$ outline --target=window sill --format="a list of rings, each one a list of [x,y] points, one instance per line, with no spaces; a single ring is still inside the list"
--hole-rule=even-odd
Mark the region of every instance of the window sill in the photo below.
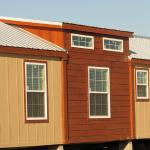
[[[41,119],[39,120],[25,120],[25,123],[49,123],[49,120],[47,119],[42,119],[44,120]]]
[[[136,101],[138,101],[143,102],[141,101],[146,102],[144,101],[149,101],[149,98],[137,98]]]

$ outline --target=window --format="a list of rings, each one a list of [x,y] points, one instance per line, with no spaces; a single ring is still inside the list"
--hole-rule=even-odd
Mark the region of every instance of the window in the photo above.
[[[137,94],[137,98],[142,99],[148,98],[148,70],[136,70],[136,80]]]
[[[108,38],[103,38],[103,49],[106,50],[110,51],[123,52],[123,40]]]
[[[95,67],[89,67],[89,105],[90,113],[89,111],[90,118],[109,118],[110,116],[110,99],[109,76],[109,68]]]
[[[92,36],[88,36],[76,34],[71,34],[71,46],[74,47],[83,48],[94,49],[94,37]]]
[[[47,94],[46,77],[46,63],[41,63],[29,62],[25,62],[25,73],[26,97],[26,120],[46,120],[47,118]]]

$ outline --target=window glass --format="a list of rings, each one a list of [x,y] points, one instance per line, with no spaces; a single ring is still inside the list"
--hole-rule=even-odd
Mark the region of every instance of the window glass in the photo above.
[[[89,82],[90,90],[89,88],[90,100],[90,117],[94,117],[109,116],[109,102],[108,104],[109,98],[109,94],[108,81],[108,77],[109,73],[108,68],[103,68],[95,67],[97,68],[91,67],[93,68],[89,68]]]
[[[104,50],[117,51],[121,51],[119,52],[123,51],[123,40],[115,39],[107,38],[103,38],[103,42],[104,40],[103,44]]]
[[[72,34],[72,47],[87,48],[92,48],[93,50],[94,41],[92,36],[88,36],[75,34]]]
[[[140,98],[148,98],[148,71],[144,70],[137,70],[136,73],[136,80],[137,84],[136,82],[137,86],[137,97]]]
[[[46,80],[46,64],[44,63],[37,63],[27,62],[25,63],[26,73],[26,103],[27,115],[27,119],[32,120],[33,118],[33,120],[37,118],[42,119],[47,117],[47,109],[46,111],[47,106],[45,105],[47,105]]]

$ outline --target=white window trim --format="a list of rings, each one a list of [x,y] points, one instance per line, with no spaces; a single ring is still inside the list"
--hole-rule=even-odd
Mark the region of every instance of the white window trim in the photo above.
[[[111,111],[110,104],[111,106],[110,101],[110,69],[107,67],[102,67],[88,66],[88,102],[89,116],[90,119],[96,119],[107,118],[111,118]],[[107,73],[108,77],[107,75],[108,81],[108,86],[107,84],[108,88],[108,92],[91,92],[90,89],[90,77],[89,79],[90,75],[90,74],[89,70],[92,68],[97,69],[107,69],[108,71],[108,75]],[[108,95],[108,115],[106,116],[94,116],[90,115],[90,93],[107,93]]]
[[[149,74],[148,70],[143,70],[137,69],[136,72],[136,95],[137,99],[148,99],[149,97]],[[146,72],[147,74],[147,83],[145,84],[138,84],[137,79],[137,73],[139,72]],[[137,86],[139,85],[146,85],[146,87],[147,95],[144,97],[139,97],[137,91]]]
[[[123,46],[124,48],[123,44],[124,46],[123,40],[119,39],[111,38],[103,37],[103,50],[117,52],[123,52]],[[122,46],[120,50],[110,49],[105,48],[104,44],[104,40],[110,40],[115,41],[122,42]]]
[[[71,33],[71,47],[78,48],[90,49],[94,49],[94,36],[90,36],[78,34],[75,34]],[[72,43],[73,37],[74,36],[84,37],[87,38],[85,37],[93,39],[92,40],[92,46],[91,47],[81,46],[77,46],[72,44],[73,42]]]
[[[48,114],[47,109],[47,75],[46,72],[47,72],[46,68],[47,70],[46,63],[36,62],[32,62],[28,61],[30,62],[25,62],[25,88],[26,102],[26,120],[30,121],[31,120],[47,120],[48,118],[47,112]],[[44,68],[45,73],[44,71],[45,75],[45,91],[39,90],[41,91],[36,90],[32,90],[28,91],[27,88],[27,77],[26,79],[27,74],[26,71],[26,67],[28,64],[37,65],[43,65],[45,69]],[[45,94],[44,93],[45,100],[44,98],[45,113],[45,117],[28,117],[27,114],[27,92],[44,92]]]

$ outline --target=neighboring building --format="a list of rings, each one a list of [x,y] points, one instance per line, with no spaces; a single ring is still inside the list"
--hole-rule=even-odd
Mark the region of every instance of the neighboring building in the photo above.
[[[150,75],[149,73],[150,69],[150,37],[138,36],[135,35],[133,39],[132,37],[130,40],[130,47],[131,53],[130,57],[131,61],[131,78],[132,90],[132,94],[134,110],[133,112],[135,112],[134,114],[135,128],[135,139],[138,139],[138,144],[136,149],[139,150],[138,148],[140,147],[144,149],[149,150],[150,148],[150,144],[148,140],[149,139],[150,139],[150,101],[150,91],[149,87],[150,83],[149,79]]]

